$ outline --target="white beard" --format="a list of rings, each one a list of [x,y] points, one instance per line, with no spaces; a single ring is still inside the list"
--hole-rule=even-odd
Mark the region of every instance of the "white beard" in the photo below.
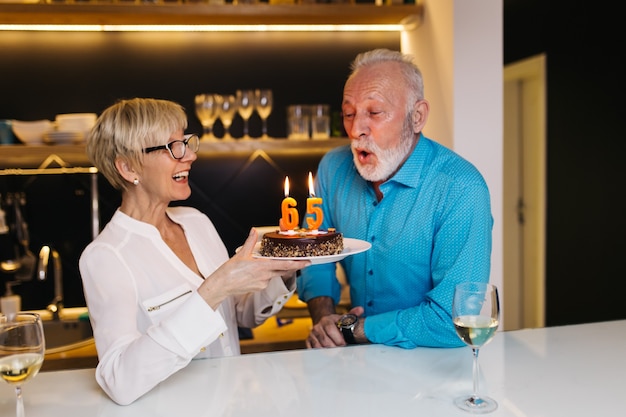
[[[393,148],[383,149],[378,146],[371,138],[364,138],[352,141],[351,146],[353,153],[353,160],[359,174],[365,179],[370,182],[385,181],[389,179],[399,168],[411,151],[414,145],[414,134],[412,129],[412,125],[408,119],[403,130],[403,135],[398,146]],[[361,164],[357,156],[356,147],[376,155],[378,162],[374,165],[366,164]]]

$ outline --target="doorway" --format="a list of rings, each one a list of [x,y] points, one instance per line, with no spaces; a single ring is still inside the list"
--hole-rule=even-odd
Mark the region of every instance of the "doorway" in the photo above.
[[[503,106],[504,110],[503,203],[504,288],[502,301],[506,307],[503,324],[504,331],[545,326],[545,282],[546,164],[546,78],[545,74],[546,58],[543,54],[504,66]]]

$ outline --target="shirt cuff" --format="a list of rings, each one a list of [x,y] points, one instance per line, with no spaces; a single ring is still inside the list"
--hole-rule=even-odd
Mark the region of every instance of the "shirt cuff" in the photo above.
[[[195,290],[188,300],[157,326],[148,329],[148,334],[161,344],[175,352],[181,356],[191,358],[195,356],[202,347],[208,345],[228,329],[226,324],[221,314],[210,307]]]

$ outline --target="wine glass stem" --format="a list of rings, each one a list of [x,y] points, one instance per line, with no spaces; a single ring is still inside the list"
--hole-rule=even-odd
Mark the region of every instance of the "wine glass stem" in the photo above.
[[[244,119],[243,134],[244,138],[247,138],[249,135],[248,123],[248,119]]]
[[[25,417],[24,410],[23,400],[21,386],[17,385],[15,389],[16,393],[16,417]]]
[[[479,396],[479,365],[478,361],[479,349],[477,348],[472,348],[473,356],[473,396],[476,400]]]
[[[262,122],[262,133],[263,137],[267,137],[267,119],[263,119]]]

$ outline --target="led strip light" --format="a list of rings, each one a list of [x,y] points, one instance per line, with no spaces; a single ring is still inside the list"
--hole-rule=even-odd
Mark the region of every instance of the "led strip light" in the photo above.
[[[72,31],[79,32],[300,32],[351,32],[372,31],[399,32],[405,30],[405,26],[401,24],[366,24],[362,25],[348,24],[288,25],[278,25],[274,24],[262,25],[108,25],[82,24],[70,25],[38,24],[0,24],[0,31],[51,31],[68,32]]]

